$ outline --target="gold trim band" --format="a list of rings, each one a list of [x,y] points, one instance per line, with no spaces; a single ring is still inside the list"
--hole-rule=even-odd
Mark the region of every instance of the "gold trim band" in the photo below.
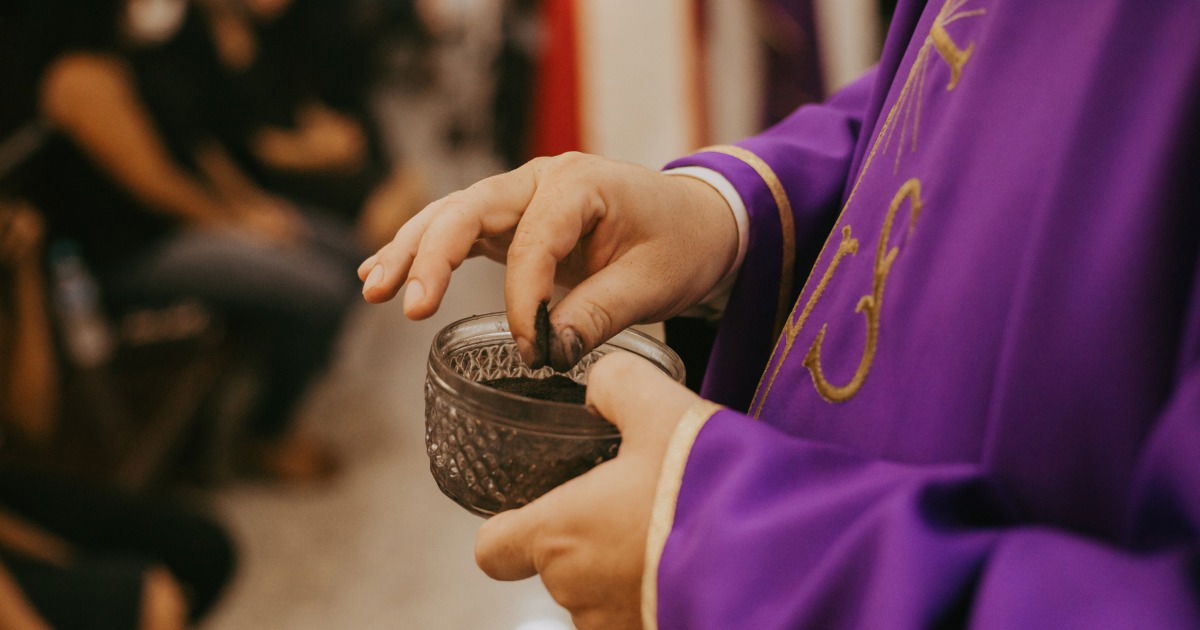
[[[745,163],[757,173],[766,185],[776,204],[781,230],[781,267],[779,293],[773,329],[773,338],[778,338],[792,307],[792,302],[789,298],[794,279],[795,253],[795,238],[793,210],[783,184],[775,172],[762,158],[750,151],[741,147],[730,145],[717,145],[701,149],[698,153],[708,152],[728,155]]]
[[[720,405],[701,399],[686,410],[670,438],[663,460],[652,509],[648,532],[641,588],[641,611],[644,630],[657,630],[657,581],[659,566],[667,539],[673,527],[678,496],[687,462],[694,443],[701,429],[714,414],[723,409]]]

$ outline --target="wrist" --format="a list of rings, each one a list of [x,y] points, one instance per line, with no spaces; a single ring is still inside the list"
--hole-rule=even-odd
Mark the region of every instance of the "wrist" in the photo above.
[[[734,268],[739,250],[739,228],[735,216],[725,198],[717,189],[708,182],[685,174],[670,173],[685,192],[684,201],[685,205],[693,216],[693,222],[698,232],[699,242],[704,244],[703,251],[707,260],[720,262],[715,267],[718,271],[712,279],[714,285]]]
[[[683,167],[664,171],[690,189],[696,201],[690,201],[688,205],[705,218],[698,218],[698,222],[720,242],[717,246],[718,255],[701,259],[721,260],[720,275],[705,279],[702,290],[692,301],[691,305],[680,314],[684,316],[713,320],[721,319],[748,246],[749,217],[738,193],[722,175],[708,169],[696,167]]]

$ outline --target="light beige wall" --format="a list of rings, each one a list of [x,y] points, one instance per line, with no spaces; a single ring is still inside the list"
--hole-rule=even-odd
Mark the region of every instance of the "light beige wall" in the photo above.
[[[692,32],[689,0],[577,0],[580,61],[583,139],[587,151],[656,168],[694,148],[698,114],[693,87],[698,62]]]
[[[707,75],[706,89],[709,106],[710,141],[714,143],[729,143],[761,131],[764,84],[764,63],[763,48],[756,29],[755,2],[747,0],[711,0],[707,5],[706,21],[708,26],[705,67]]]
[[[851,82],[878,61],[881,26],[874,0],[814,0],[814,7],[826,92],[831,93]]]

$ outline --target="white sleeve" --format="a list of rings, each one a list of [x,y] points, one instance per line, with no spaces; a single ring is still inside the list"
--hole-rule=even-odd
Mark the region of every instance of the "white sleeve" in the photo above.
[[[724,276],[702,301],[681,314],[687,317],[696,317],[712,320],[720,319],[729,300],[733,285],[744,259],[749,239],[749,218],[744,202],[731,183],[722,175],[716,171],[704,167],[689,166],[665,170],[663,174],[689,177],[699,180],[709,185],[724,198],[732,214],[736,224],[738,243],[735,260]]]

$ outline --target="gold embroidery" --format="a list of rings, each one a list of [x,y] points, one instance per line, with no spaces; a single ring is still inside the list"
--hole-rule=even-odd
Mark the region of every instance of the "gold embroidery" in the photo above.
[[[961,10],[964,5],[972,0],[947,0],[934,18],[931,28],[916,56],[912,67],[895,105],[900,115],[899,136],[892,172],[898,172],[906,137],[911,135],[909,152],[916,152],[927,77],[930,66],[931,51],[936,51],[950,68],[951,78],[946,87],[947,91],[952,91],[961,79],[962,71],[974,51],[973,41],[965,50],[958,47],[946,29],[946,25],[961,19],[980,16],[986,13],[986,9]],[[883,153],[887,153],[897,129],[893,126],[883,136]]]
[[[958,47],[945,29],[946,25],[963,18],[982,15],[987,11],[983,9],[969,10],[965,11],[959,10],[971,0],[948,0],[935,18],[929,35],[926,41],[926,46],[931,42],[939,54],[951,69],[951,79],[946,87],[947,91],[954,90],[961,77],[962,69],[970,58],[974,48],[974,43],[969,44],[965,50]]]
[[[895,215],[905,199],[909,200],[911,206],[909,227],[910,232],[915,225],[922,208],[920,181],[913,177],[904,183],[893,199],[885,217],[877,248],[873,278],[872,292],[861,297],[854,312],[864,313],[866,324],[866,339],[863,355],[851,380],[844,386],[834,386],[825,378],[820,359],[821,348],[828,328],[828,323],[823,325],[806,355],[802,364],[810,371],[816,389],[824,399],[832,403],[846,402],[860,390],[871,367],[877,347],[885,284],[900,250],[899,245],[887,250]]]
[[[875,138],[835,223],[835,227],[840,224],[881,148],[886,155],[899,118],[902,131],[897,147],[895,166],[896,171],[910,122],[913,126],[910,152],[916,150],[927,70],[932,48],[951,66],[951,79],[946,90],[953,90],[961,78],[963,68],[973,52],[974,43],[969,44],[966,50],[962,50],[950,39],[945,27],[958,20],[983,15],[986,9],[962,9],[970,0],[946,0],[935,19],[930,35],[925,38],[895,102],[889,110]],[[805,303],[800,317],[796,320],[796,310],[802,303],[800,299],[807,293],[817,268],[814,264],[784,324],[784,331],[789,336],[774,347],[750,405],[751,416],[759,417],[782,365],[788,357],[796,335],[802,328],[824,289],[830,273],[828,269],[813,293]],[[832,230],[816,259],[818,263],[825,255],[834,234]],[[946,35],[939,49],[933,34],[935,30]],[[835,262],[843,255],[839,245],[839,254],[835,256]]]
[[[713,415],[723,408],[707,400],[699,400],[686,410],[670,439],[664,455],[654,500],[647,536],[641,587],[641,611],[644,630],[657,630],[657,577],[662,556],[667,539],[673,527],[679,492],[689,455],[701,429]]]
[[[744,148],[730,145],[718,145],[702,149],[698,152],[720,153],[736,158],[751,167],[765,183],[776,204],[781,230],[781,264],[779,293],[773,325],[773,336],[780,334],[789,310],[789,298],[794,278],[795,256],[795,245],[794,222],[791,204],[782,183],[777,175],[764,160],[752,152]]]
[[[785,327],[783,343],[784,347],[783,354],[785,358],[790,351],[798,334],[803,328],[813,309],[822,296],[828,284],[844,257],[850,255],[854,255],[858,252],[859,241],[851,236],[851,226],[845,226],[842,231],[842,238],[837,251],[827,267],[821,279],[807,301],[799,317],[793,324],[790,320]],[[771,388],[783,364],[781,360],[776,362],[767,385],[767,392]],[[751,405],[751,414],[756,418],[761,411],[762,403],[765,399],[765,395],[760,401],[757,410]]]

